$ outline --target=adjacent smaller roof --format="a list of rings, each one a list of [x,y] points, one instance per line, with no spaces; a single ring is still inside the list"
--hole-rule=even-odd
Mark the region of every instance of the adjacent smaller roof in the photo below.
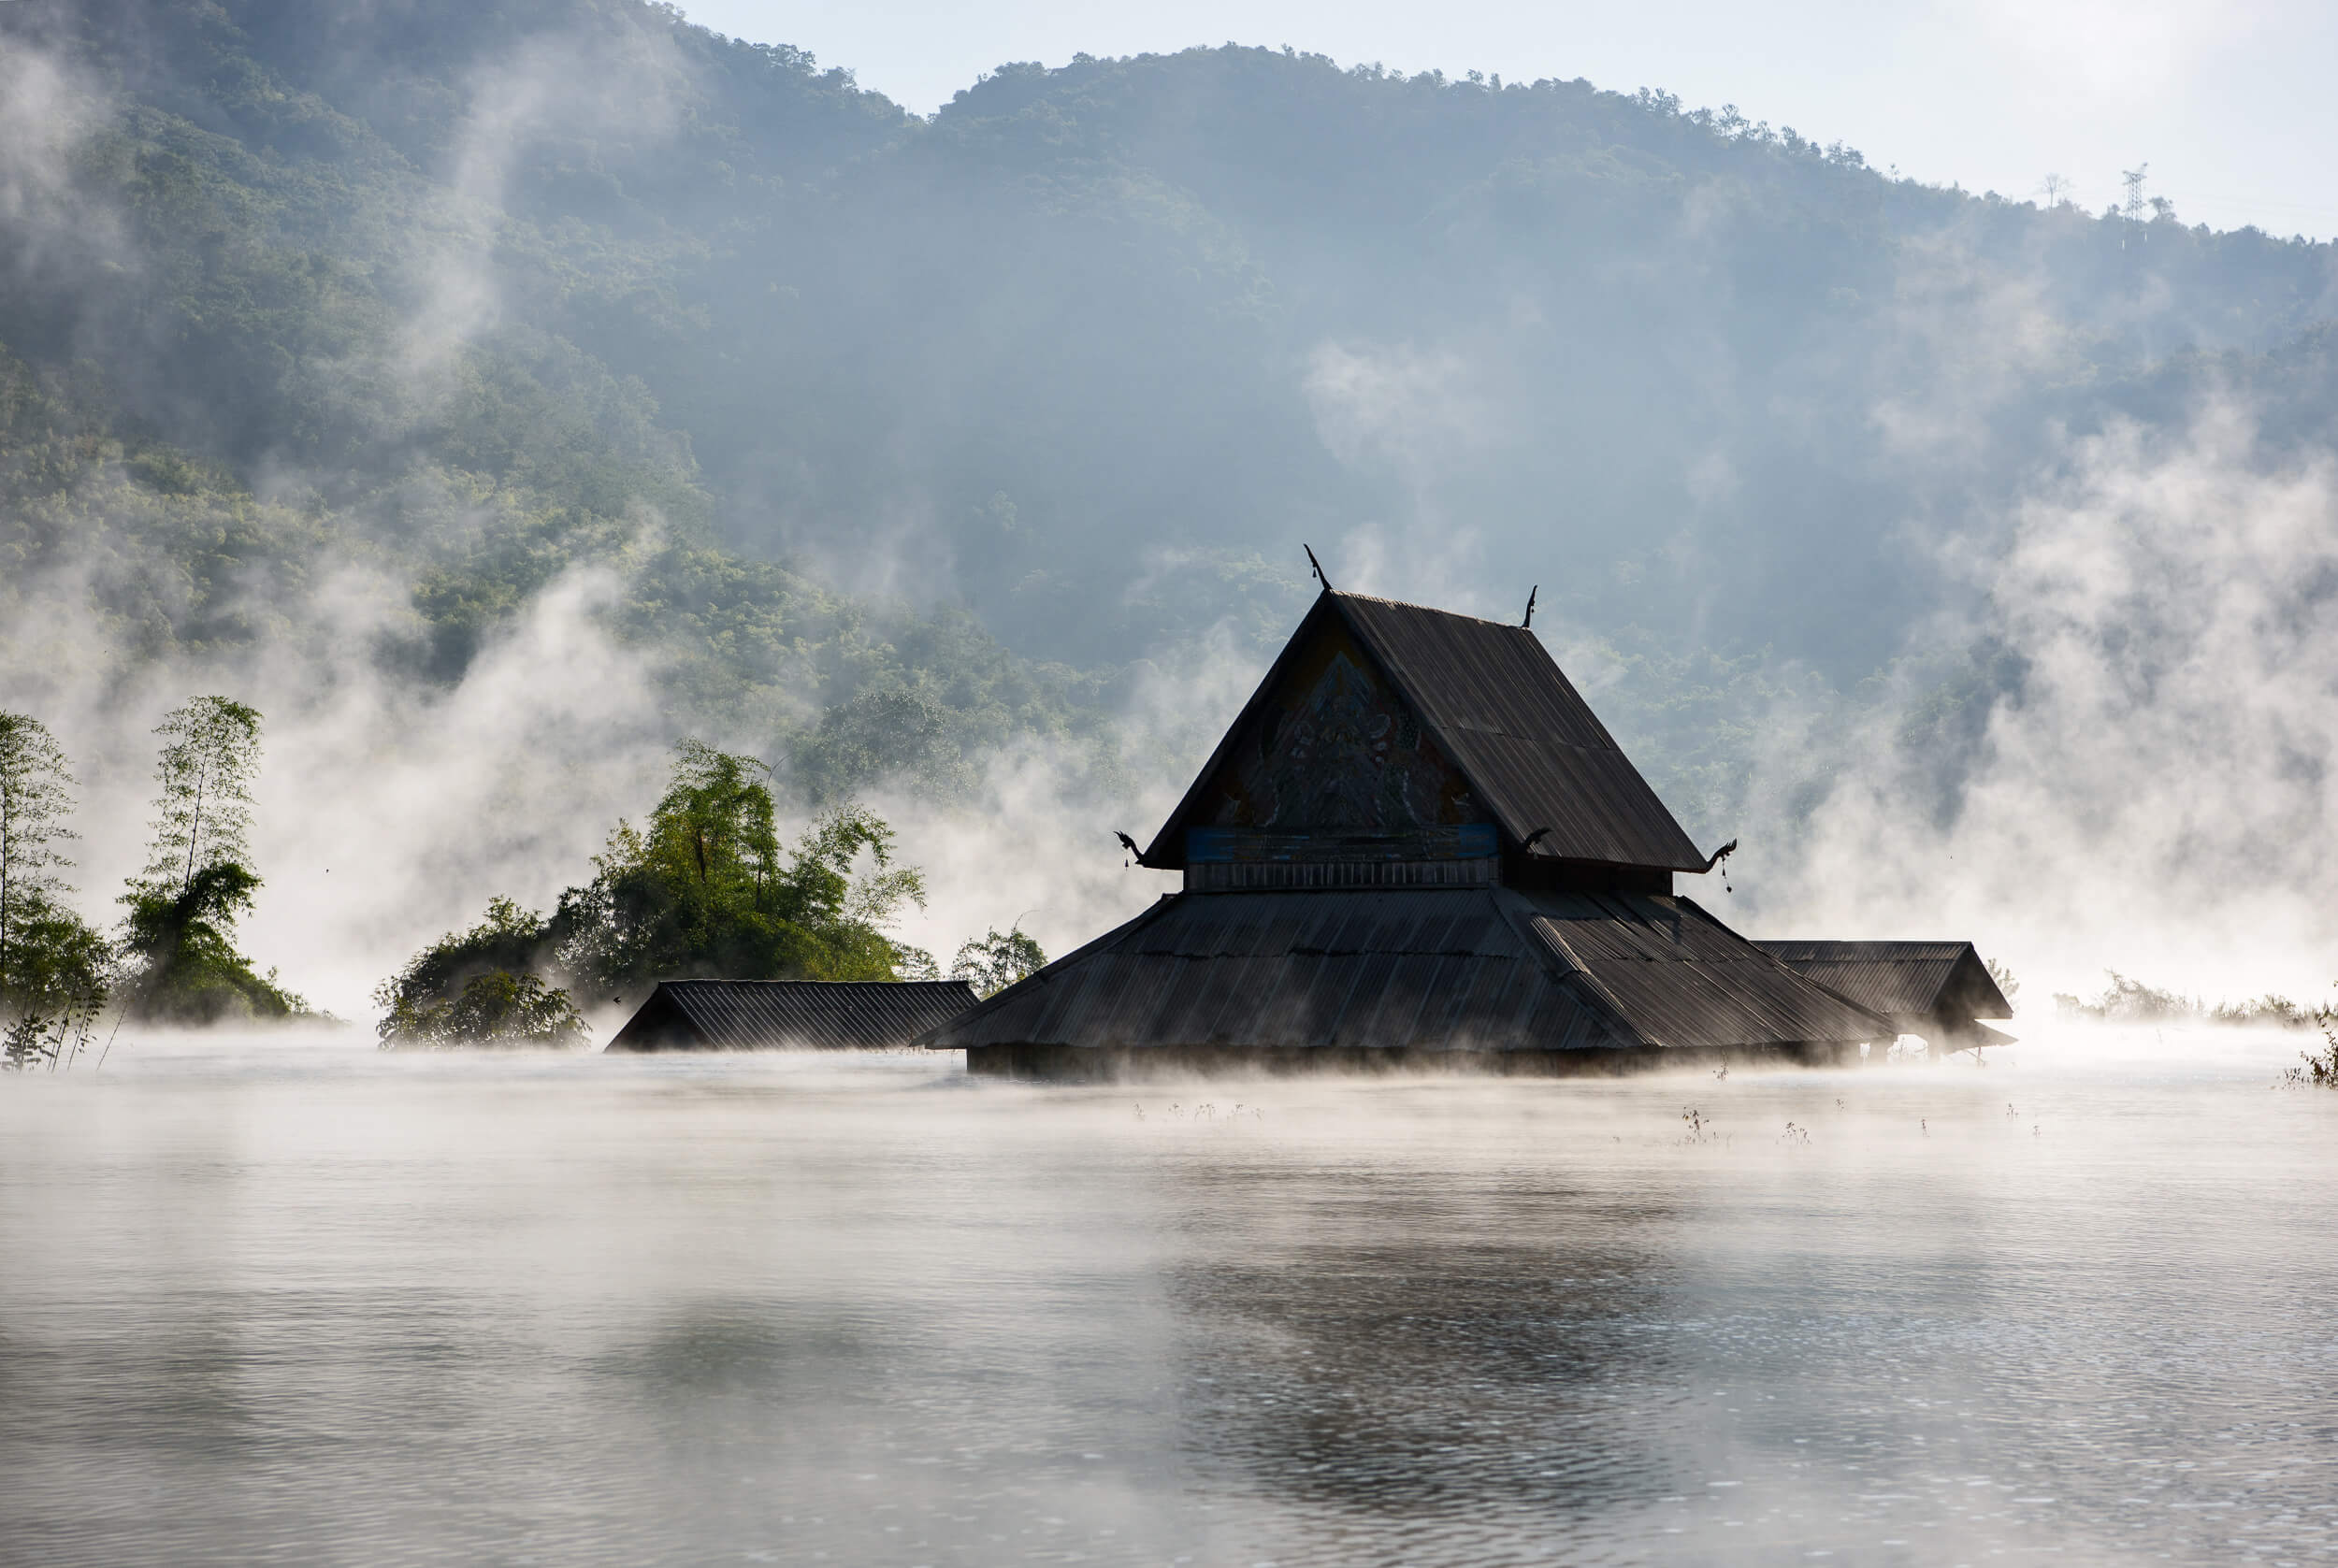
[[[665,981],[605,1048],[611,1051],[821,1049],[901,1047],[975,1004],[978,998],[965,981],[866,982],[699,980]]]
[[[1861,1006],[1892,1017],[2011,1018],[2013,1008],[1970,942],[1873,942],[1801,940],[1758,942],[1754,944],[1809,978]]]

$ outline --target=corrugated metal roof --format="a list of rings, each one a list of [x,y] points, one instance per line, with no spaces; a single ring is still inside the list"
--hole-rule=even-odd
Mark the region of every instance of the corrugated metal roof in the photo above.
[[[1786,961],[1898,961],[1955,960],[1974,950],[1971,942],[1959,941],[1854,941],[1763,939],[1754,944]]]
[[[1883,1020],[1808,980],[1725,927],[1689,899],[1645,896],[1522,894],[1537,910],[1536,929],[1547,937],[1556,936],[1610,995],[1636,1029],[1655,1043],[1669,1045],[1875,1040]]]
[[[965,981],[867,982],[758,981],[700,979],[664,982],[611,1043],[610,1050],[867,1048],[900,1047],[973,1006],[978,999]]]
[[[1515,842],[1542,827],[1551,829],[1538,848],[1563,857],[1701,871],[1707,862],[1530,629],[1379,598],[1346,594],[1331,596],[1353,630],[1415,705]]]
[[[1686,899],[1633,896],[1594,897],[1480,888],[1386,891],[1261,891],[1171,895],[1135,919],[925,1036],[937,1048],[1014,1044],[1126,1048],[1199,1046],[1500,1051],[1662,1046],[1711,1047],[1868,1041],[1890,1034],[1886,1022],[1856,1009],[1760,953]]]
[[[1185,798],[1147,851],[1147,864],[1181,866],[1185,820],[1250,713],[1271,696],[1292,654],[1322,614],[1337,614],[1406,698],[1515,845],[1546,827],[1537,853],[1561,857],[1652,868],[1702,871],[1708,863],[1530,629],[1409,604],[1325,590]]]
[[[1861,942],[1796,940],[1760,942],[1755,944],[1803,974],[1861,1006],[1900,1019],[1955,1014],[1964,1018],[2009,1018],[2013,1009],[1970,942]]]

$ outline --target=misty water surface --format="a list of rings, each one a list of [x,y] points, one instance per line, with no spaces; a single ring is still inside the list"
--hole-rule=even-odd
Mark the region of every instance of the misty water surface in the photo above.
[[[969,1083],[950,1058],[773,1057],[687,1059],[386,1057],[358,1041],[122,1043],[104,1070],[0,1085],[0,1558],[21,1563],[738,1563],[1963,1562],[2043,1552],[2064,1561],[2317,1561],[2338,1557],[2338,1096],[2269,1087],[2298,1036],[2081,1032],[2033,1040],[1993,1065],[1596,1083],[1279,1083],[1118,1090]]]

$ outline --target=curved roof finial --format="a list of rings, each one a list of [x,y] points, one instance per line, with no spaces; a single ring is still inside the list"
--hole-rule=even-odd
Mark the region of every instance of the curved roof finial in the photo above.
[[[1303,543],[1303,549],[1306,553],[1314,575],[1321,584],[1324,591],[1332,591],[1332,587],[1320,564],[1310,547]]]

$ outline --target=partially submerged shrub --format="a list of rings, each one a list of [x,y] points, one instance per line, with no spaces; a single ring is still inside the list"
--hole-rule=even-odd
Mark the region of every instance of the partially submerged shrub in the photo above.
[[[2256,999],[2239,1003],[2221,1003],[2207,1015],[2212,1022],[2235,1025],[2268,1025],[2299,1029],[2327,1026],[2338,1018],[2328,1004],[2309,1009],[2282,996],[2270,993]]]
[[[1002,934],[992,928],[981,938],[969,939],[959,950],[949,978],[969,981],[979,997],[987,999],[1045,967],[1047,958],[1035,940],[1017,928]]]
[[[2221,1002],[2211,1008],[2198,998],[2155,987],[2109,970],[2110,985],[2091,1002],[2067,993],[2056,993],[2057,1013],[2062,1019],[2139,1024],[2199,1021],[2230,1026],[2269,1026],[2293,1029],[2326,1028],[2338,1024],[2338,1010],[2327,1004],[2309,1009],[2281,995],[2270,993],[2240,1002]]]
[[[566,1048],[584,1043],[587,1034],[583,1021],[566,991],[549,986],[538,977],[498,970],[471,976],[454,999],[421,1007],[397,1003],[380,1027],[384,1047]]]
[[[260,976],[234,945],[233,927],[238,915],[249,913],[261,880],[238,863],[222,861],[199,867],[180,887],[137,885],[122,899],[129,907],[121,945],[128,966],[127,1000],[130,1014],[138,1020],[193,1027],[314,1017],[304,999],[281,987],[273,969]]]
[[[2057,1014],[2064,1018],[2082,1018],[2118,1023],[2152,1023],[2195,1020],[2204,1015],[2206,1010],[2199,999],[2151,986],[2114,971],[2106,971],[2111,983],[2091,1003],[2068,993],[2056,993]]]
[[[2286,1070],[2283,1082],[2292,1086],[2314,1086],[2338,1088],[2338,1033],[2326,1027],[2323,1031],[2325,1046],[2319,1053],[2301,1053],[2302,1066]]]
[[[497,1047],[563,1046],[580,1043],[586,1031],[568,992],[549,985],[531,971],[554,961],[548,921],[507,898],[492,899],[481,923],[468,931],[451,934],[423,951],[375,991],[375,1000],[389,1010],[377,1028],[384,1048],[479,1046]]]
[[[73,864],[63,850],[76,836],[65,824],[73,806],[73,779],[64,754],[43,725],[27,714],[0,712],[0,1069],[22,1071],[40,1062],[71,1064],[106,1003],[114,976],[115,956],[109,944],[63,900],[73,890],[62,872]]]

